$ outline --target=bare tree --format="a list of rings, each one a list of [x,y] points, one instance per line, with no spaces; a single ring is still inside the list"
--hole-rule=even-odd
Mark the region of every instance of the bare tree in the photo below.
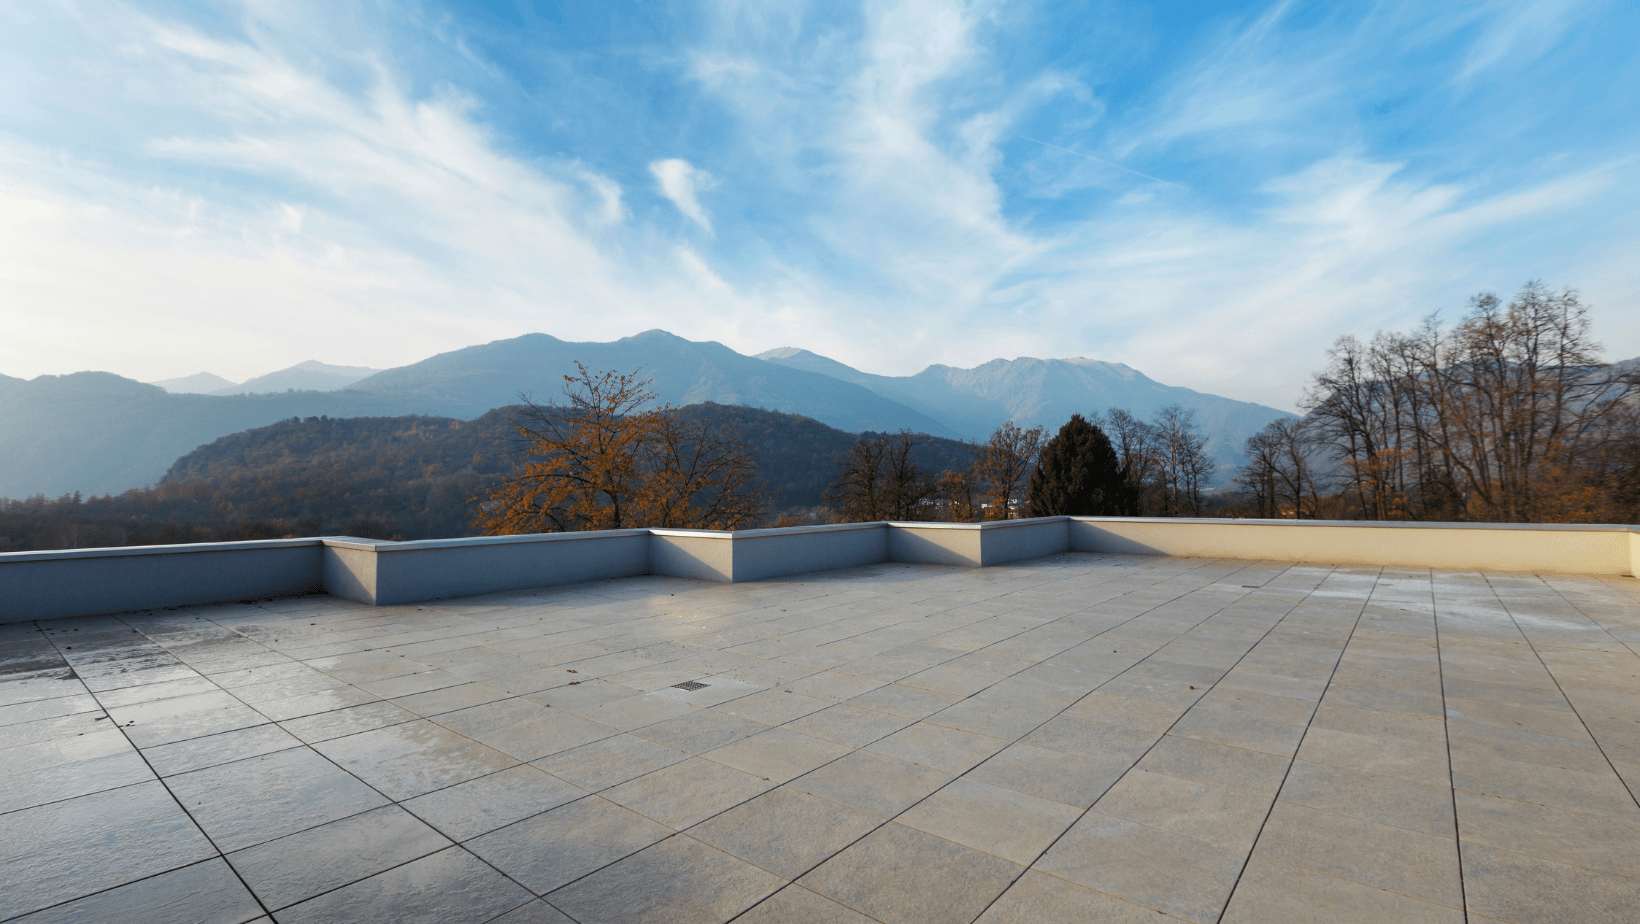
[[[932,513],[929,503],[937,493],[937,485],[923,471],[913,457],[913,451],[924,439],[923,435],[904,430],[892,436],[860,437],[840,461],[838,478],[827,493],[845,521],[862,522],[881,520],[905,521],[927,519]]]
[[[1285,418],[1273,421],[1247,440],[1246,451],[1249,461],[1237,479],[1253,492],[1259,517],[1267,518],[1315,519],[1321,517],[1323,478],[1318,462],[1326,447],[1313,435],[1312,428],[1302,419]]]
[[[1110,437],[1118,456],[1126,492],[1123,504],[1123,515],[1136,516],[1152,514],[1153,482],[1157,465],[1155,428],[1121,408],[1112,408],[1100,419],[1093,421],[1104,429]]]
[[[1154,428],[1157,444],[1158,478],[1162,491],[1162,516],[1202,515],[1202,491],[1216,470],[1216,466],[1206,453],[1206,442],[1191,410],[1175,404],[1165,407],[1158,411]]]

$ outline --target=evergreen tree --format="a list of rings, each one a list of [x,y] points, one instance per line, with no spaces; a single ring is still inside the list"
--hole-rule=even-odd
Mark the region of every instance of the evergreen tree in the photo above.
[[[1104,431],[1076,413],[1044,447],[1029,483],[1027,502],[1031,516],[1112,516],[1121,514],[1124,495],[1123,473],[1114,449]]]

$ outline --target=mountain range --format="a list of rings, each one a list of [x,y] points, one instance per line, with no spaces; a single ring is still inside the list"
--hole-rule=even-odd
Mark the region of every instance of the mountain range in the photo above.
[[[947,438],[982,439],[1006,420],[1056,429],[1074,412],[1091,413],[1122,406],[1142,416],[1173,402],[1196,411],[1223,482],[1237,473],[1244,439],[1284,411],[1159,383],[1126,366],[1083,359],[999,359],[971,369],[935,365],[907,378],[873,375],[804,350],[789,347],[750,357],[716,342],[696,342],[656,329],[612,342],[570,342],[539,333],[446,352],[407,366],[376,372],[336,390],[278,390],[262,394],[179,394],[102,371],[24,380],[0,375],[0,496],[112,493],[156,483],[176,459],[223,436],[291,418],[435,415],[468,420],[519,401],[521,395],[542,404],[560,397],[564,377],[579,361],[590,370],[640,371],[662,403],[743,405],[798,414],[847,432],[912,430]]]
[[[170,393],[224,395],[273,393],[289,391],[333,391],[345,388],[382,370],[367,367],[339,366],[309,360],[294,366],[238,383],[208,372],[152,382]]]

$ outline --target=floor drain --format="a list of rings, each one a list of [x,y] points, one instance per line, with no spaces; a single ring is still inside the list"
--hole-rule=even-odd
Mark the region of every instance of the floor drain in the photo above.
[[[707,687],[709,685],[695,680],[674,685],[674,688],[687,691],[692,691]]]

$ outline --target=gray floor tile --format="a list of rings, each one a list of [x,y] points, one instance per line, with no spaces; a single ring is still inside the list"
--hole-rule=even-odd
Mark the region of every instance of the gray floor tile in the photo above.
[[[953,774],[868,751],[862,749],[789,782],[788,786],[885,818],[892,817],[953,779]]]
[[[393,799],[403,800],[517,765],[517,760],[424,719],[330,740],[313,745],[316,750]]]
[[[593,795],[469,841],[465,847],[537,894],[545,894],[673,834],[670,828]]]
[[[1033,870],[1028,870],[978,918],[977,924],[1045,924],[1049,922],[1098,922],[1102,924],[1164,924],[1169,918],[1158,911]]]
[[[785,880],[682,834],[653,845],[550,894],[547,899],[582,924],[620,924],[643,921],[672,924],[723,924],[785,884]]]
[[[671,748],[628,734],[620,734],[553,755],[532,764],[537,767],[590,791],[600,791],[690,758],[689,753]]]
[[[1231,849],[1104,815],[1094,811],[1077,823],[1036,863],[1036,869],[1121,898],[1201,924],[1210,924],[1218,918],[1242,869],[1246,851]]]
[[[174,924],[185,921],[191,924],[242,924],[260,919],[266,921],[261,907],[222,858],[214,857],[205,861],[92,895],[29,915],[19,920],[28,924],[83,924],[87,922],[119,922],[123,924]]]
[[[1129,769],[1126,763],[1107,761],[1016,743],[993,756],[968,773],[967,777],[1080,808],[1088,808]]]
[[[882,823],[882,818],[786,787],[779,787],[689,829],[688,835],[787,879],[797,878]]]
[[[146,748],[143,755],[159,775],[165,777],[302,746],[302,741],[272,723],[198,738]]]
[[[600,794],[605,798],[677,830],[681,830],[772,789],[776,783],[700,758],[692,758],[604,791]]]
[[[154,781],[0,815],[0,920],[52,906],[210,858],[217,854],[199,829],[159,782]]]
[[[1463,903],[1457,844],[1451,839],[1279,802],[1259,838],[1255,856],[1328,874],[1459,909]]]
[[[319,896],[279,912],[279,924],[347,924],[388,921],[406,924],[482,924],[531,901],[532,895],[459,847],[453,847]]]
[[[1398,924],[1463,924],[1465,918],[1462,909],[1425,902],[1364,884],[1255,857],[1250,862],[1221,920],[1226,924],[1373,924],[1392,921]]]
[[[802,886],[887,924],[942,924],[973,921],[1023,870],[1020,865],[890,822],[837,855],[798,881]]]
[[[388,799],[308,748],[298,748],[170,777],[167,783],[176,796],[223,851],[230,852],[284,836],[386,804]]]
[[[1470,912],[1518,924],[1572,921],[1591,924],[1617,924],[1634,920],[1635,899],[1640,890],[1635,879],[1464,842],[1462,849],[1466,898]]]
[[[521,765],[402,802],[404,807],[456,841],[461,842],[583,797],[588,792],[530,765]]]
[[[398,806],[387,805],[228,854],[228,860],[267,908],[273,911],[449,847],[451,842]]]
[[[964,777],[955,780],[898,816],[895,822],[1025,866],[1029,865],[1081,815],[1081,809]]]

